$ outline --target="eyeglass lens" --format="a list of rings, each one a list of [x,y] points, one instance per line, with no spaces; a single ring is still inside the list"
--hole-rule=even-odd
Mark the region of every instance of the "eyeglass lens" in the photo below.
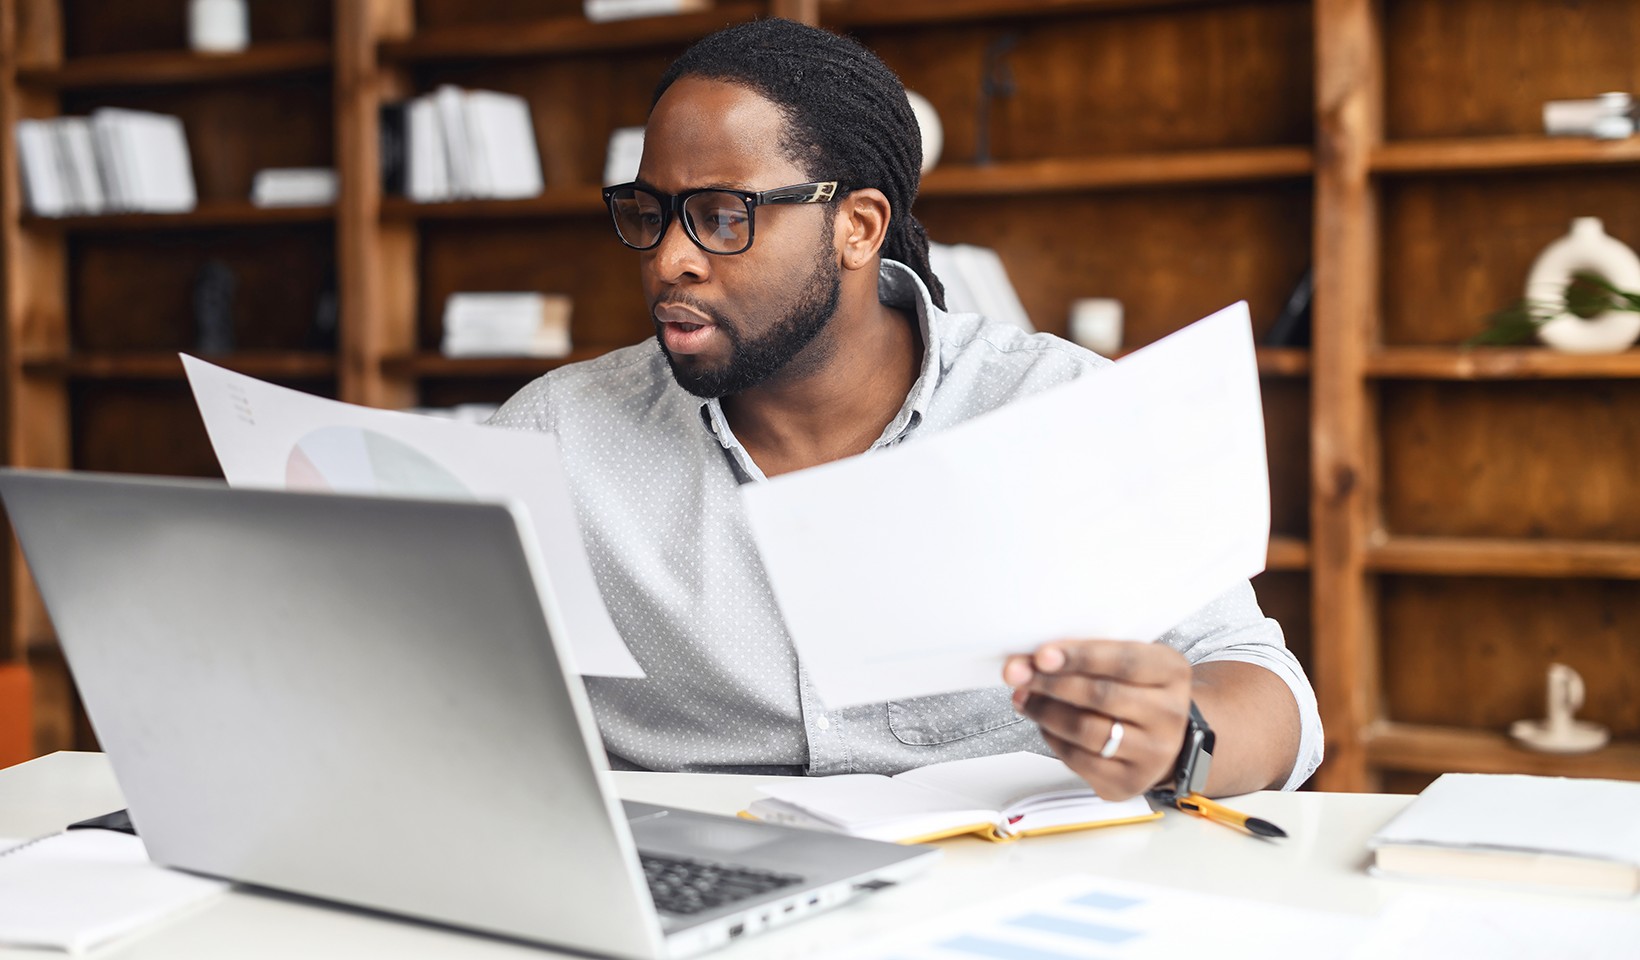
[[[735,194],[717,191],[702,191],[691,195],[684,201],[682,210],[689,233],[696,242],[709,251],[721,253],[736,253],[748,247],[751,239],[751,214],[744,200]],[[646,249],[657,244],[667,219],[663,200],[647,191],[628,188],[610,195],[616,225],[623,240],[634,247]]]

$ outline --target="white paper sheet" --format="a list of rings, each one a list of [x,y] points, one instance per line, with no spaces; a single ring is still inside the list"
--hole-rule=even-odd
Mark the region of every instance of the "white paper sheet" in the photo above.
[[[459,499],[518,500],[526,507],[538,536],[542,558],[562,615],[576,667],[585,676],[643,677],[642,671],[611,622],[586,555],[556,439],[546,434],[502,429],[340,403],[270,384],[182,355],[189,381],[225,476],[232,486],[318,490],[359,494]]]
[[[45,838],[0,854],[0,945],[58,949],[76,955],[219,895],[230,886],[224,882],[152,865],[140,838],[105,830],[75,830]]]
[[[968,960],[985,957],[1001,960],[1088,960],[1092,958],[1154,958],[1160,960],[1209,956],[1217,960],[1267,960],[1271,958],[1321,956],[1370,957],[1351,949],[1370,928],[1370,921],[1349,915],[1316,911],[1105,878],[1072,875],[911,927],[907,931],[826,955],[831,960]]]
[[[741,487],[751,526],[797,650],[826,704],[837,707],[997,685],[1003,657],[1058,638],[1154,639],[1239,581],[1264,570],[1270,523],[1268,472],[1256,360],[1246,303],[1238,303],[1125,358],[1097,374],[1015,403],[949,430],[870,456],[853,458]]]

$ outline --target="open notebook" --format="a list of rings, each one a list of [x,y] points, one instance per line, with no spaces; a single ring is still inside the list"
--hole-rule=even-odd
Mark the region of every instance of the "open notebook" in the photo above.
[[[1143,796],[1116,802],[1103,800],[1062,762],[1042,755],[1020,752],[929,765],[892,776],[861,774],[797,779],[759,787],[766,796],[751,803],[744,814],[755,819],[903,843],[920,843],[969,833],[1000,842],[1032,835],[1159,819]]]
[[[26,842],[0,839],[0,945],[55,949],[78,954],[226,891],[230,884],[157,866],[149,861],[143,842],[130,834],[93,829],[73,830]]]

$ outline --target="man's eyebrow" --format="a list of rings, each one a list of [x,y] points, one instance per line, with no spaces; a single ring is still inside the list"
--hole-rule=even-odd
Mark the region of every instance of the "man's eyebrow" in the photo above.
[[[677,193],[704,190],[724,190],[749,193],[757,192],[743,182],[735,181],[719,181],[687,187]],[[651,182],[639,177],[632,182],[638,186],[665,195],[665,191],[661,190]]]

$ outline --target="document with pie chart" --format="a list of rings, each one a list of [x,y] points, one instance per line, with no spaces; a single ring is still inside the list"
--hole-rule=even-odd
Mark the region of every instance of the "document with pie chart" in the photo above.
[[[338,402],[279,387],[182,354],[187,375],[218,460],[230,485],[434,499],[515,500],[527,509],[577,666],[582,675],[639,678],[644,674],[613,625],[596,583],[574,512],[567,476],[555,437],[540,432],[502,429]]]

